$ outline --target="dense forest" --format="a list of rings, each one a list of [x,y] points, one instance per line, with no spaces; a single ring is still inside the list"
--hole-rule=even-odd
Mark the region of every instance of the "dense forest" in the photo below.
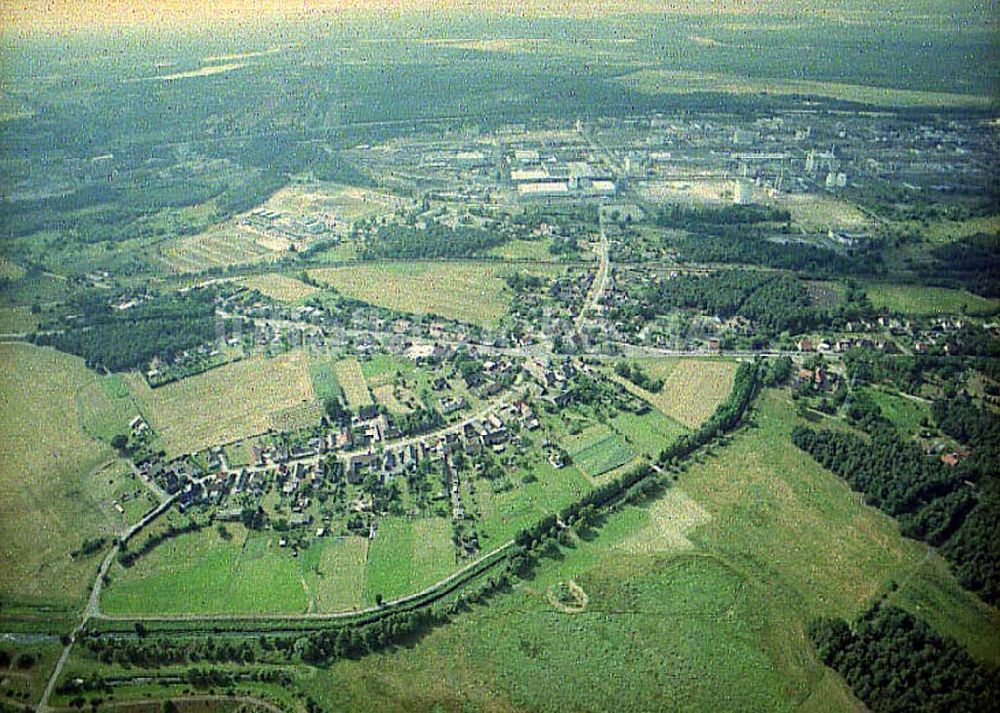
[[[56,329],[40,332],[34,337],[37,343],[50,346],[83,357],[89,367],[118,371],[145,368],[155,356],[170,361],[176,354],[214,341],[217,327],[214,306],[214,293],[210,290],[198,290],[155,297],[127,309],[116,309],[108,304],[106,292],[97,290],[79,293],[70,306],[75,313]]]
[[[379,227],[374,234],[366,235],[358,254],[364,259],[412,259],[435,258],[458,258],[474,256],[503,243],[505,239],[497,234],[475,228],[463,227],[452,229],[431,221],[424,230],[406,225],[393,224]]]
[[[849,290],[842,301],[831,307],[816,305],[805,284],[793,276],[746,270],[726,270],[703,275],[682,275],[638,290],[629,303],[618,308],[619,317],[650,319],[677,309],[697,310],[726,319],[740,315],[751,321],[762,334],[774,337],[784,331],[799,333],[871,315],[872,309],[861,291]]]
[[[863,614],[852,629],[847,622],[838,619],[817,621],[810,628],[810,635],[824,663],[837,671],[862,701],[873,711],[932,711],[944,713],[976,713],[999,710],[1000,690],[997,678],[969,656],[957,641],[938,635],[924,623],[901,609],[881,604],[873,607]]]
[[[969,290],[988,297],[1000,297],[1000,235],[981,233],[953,241],[937,247],[930,252],[936,260],[933,265],[925,267],[923,272],[926,277],[936,280],[943,278],[956,281]]]

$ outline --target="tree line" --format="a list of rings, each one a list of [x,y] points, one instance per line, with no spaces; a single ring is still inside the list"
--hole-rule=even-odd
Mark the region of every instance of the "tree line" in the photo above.
[[[432,221],[423,229],[403,224],[392,224],[378,227],[375,232],[364,237],[358,253],[361,258],[366,260],[387,259],[415,259],[471,257],[506,242],[506,238],[494,232],[463,226],[453,229]]]

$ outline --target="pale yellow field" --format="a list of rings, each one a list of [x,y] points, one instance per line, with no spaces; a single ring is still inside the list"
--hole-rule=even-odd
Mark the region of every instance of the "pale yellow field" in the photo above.
[[[710,513],[683,491],[677,488],[672,488],[662,497],[657,499],[645,509],[649,523],[631,534],[615,547],[631,554],[644,554],[663,551],[674,551],[690,549],[694,544],[686,537],[691,530],[712,520]]]
[[[159,436],[160,444],[171,457],[266,431],[273,423],[272,418],[294,406],[314,400],[307,356],[303,351],[295,351],[270,359],[260,356],[232,363],[152,390],[140,375],[132,374],[127,378],[133,394],[138,400],[143,413]]]
[[[662,392],[652,395],[651,402],[666,415],[691,428],[695,428],[710,417],[718,405],[727,398],[731,390],[736,367],[736,363],[699,360],[687,360],[681,359],[667,376]]]
[[[619,81],[639,91],[654,94],[687,94],[697,92],[737,94],[811,95],[872,104],[907,107],[919,106],[942,107],[946,106],[988,108],[994,103],[989,96],[904,90],[853,84],[805,80],[739,77],[731,75],[697,72],[653,69],[643,70],[622,76]]]
[[[373,400],[359,363],[355,358],[340,360],[333,367],[335,377],[343,392],[348,406],[353,409],[362,406],[372,405]]]
[[[322,283],[328,284],[347,296],[391,309],[418,314],[435,314],[445,317],[485,325],[495,324],[505,313],[511,298],[501,276],[512,268],[506,266],[480,263],[449,263],[407,262],[371,264],[309,271],[310,276]],[[530,272],[544,274],[558,272],[559,268],[532,266]]]
[[[55,351],[24,344],[0,345],[0,597],[27,603],[43,599],[65,607],[81,601],[98,561],[94,557],[73,561],[69,554],[87,538],[110,534],[111,526],[85,487],[89,473],[115,457],[111,449],[85,436],[79,428],[74,394],[97,381],[97,375],[86,369],[81,359]]]
[[[853,231],[862,231],[874,229],[874,222],[855,207],[830,195],[814,194],[781,194],[772,199],[768,198],[765,202],[786,209],[790,212],[792,221],[808,231],[825,231],[829,229]]]
[[[279,301],[288,302],[296,302],[307,298],[320,291],[318,288],[308,285],[301,281],[281,274],[275,273],[256,275],[239,280],[239,284],[258,291],[266,296]]]
[[[411,208],[414,204],[411,200],[386,192],[341,184],[320,182],[322,183],[297,184],[289,186],[278,191],[260,207],[266,209],[284,212],[296,216],[324,215],[349,226],[360,219],[386,215]]]

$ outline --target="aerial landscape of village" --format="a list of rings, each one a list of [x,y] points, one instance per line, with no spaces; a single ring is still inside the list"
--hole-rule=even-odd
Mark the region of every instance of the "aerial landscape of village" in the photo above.
[[[281,2],[29,1],[0,5],[0,712],[104,710],[130,713],[244,711],[1000,711],[1000,9],[976,0],[619,3]]]

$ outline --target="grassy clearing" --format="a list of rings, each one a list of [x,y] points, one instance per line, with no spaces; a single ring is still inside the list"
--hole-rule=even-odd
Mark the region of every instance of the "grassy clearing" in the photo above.
[[[314,601],[314,611],[325,612],[339,612],[361,607],[365,581],[366,562],[369,543],[368,538],[351,537],[347,538],[329,538],[315,542],[300,556],[303,575]]]
[[[617,434],[611,434],[575,452],[570,453],[574,464],[585,474],[591,477],[596,477],[621,466],[633,459],[636,454],[623,441]]]
[[[0,459],[0,597],[30,603],[44,600],[60,606],[71,606],[83,597],[96,563],[91,557],[73,561],[69,555],[87,538],[110,534],[110,525],[86,488],[87,475],[114,456],[110,448],[84,435],[78,424],[74,394],[87,387],[99,386],[97,376],[85,368],[82,360],[53,350],[18,344],[0,346]]]
[[[374,604],[379,593],[387,600],[418,591],[444,578],[455,568],[455,552],[451,540],[451,527],[448,520],[441,518],[425,518],[414,520],[398,517],[389,517],[381,521],[375,538],[369,546],[364,598],[364,602],[369,605]]]
[[[276,300],[290,303],[299,302],[319,292],[319,288],[308,285],[300,280],[277,273],[268,273],[253,276],[239,280],[239,284],[258,291],[262,294]]]
[[[127,435],[130,430],[130,423],[139,413],[127,385],[119,375],[109,375],[85,386],[77,392],[75,399],[78,414],[82,430],[91,437],[110,443],[116,435]]]
[[[830,229],[836,229],[852,231],[862,231],[874,229],[874,222],[856,207],[831,195],[806,193],[804,194],[781,194],[767,201],[778,207],[787,209],[791,216],[792,222],[809,232],[825,232]]]
[[[925,402],[890,393],[877,388],[868,388],[864,390],[879,406],[886,417],[904,434],[911,437],[916,436],[922,429],[921,422],[925,419],[932,423],[930,404]]]
[[[348,406],[353,409],[373,404],[372,396],[358,360],[353,357],[336,362],[333,366],[334,377],[342,390]]]
[[[128,376],[128,383],[169,457],[197,451],[210,445],[227,442],[266,431],[272,424],[272,415],[314,399],[307,355],[299,350],[271,358],[255,357],[229,364],[152,390],[138,374]]]
[[[632,554],[637,554],[670,551],[680,552],[693,548],[693,544],[687,536],[694,528],[711,521],[711,515],[680,488],[672,488],[662,497],[645,506],[641,511],[645,522],[626,538],[616,545],[619,549]]]
[[[287,548],[279,548],[276,535],[249,533],[240,525],[232,523],[225,525],[232,537],[224,539],[213,527],[179,536],[160,545],[127,570],[116,565],[111,572],[112,584],[103,591],[102,608],[109,613],[120,614],[154,613],[171,614],[195,613],[200,614],[295,613],[307,611],[309,599],[305,591],[298,562]]]
[[[416,314],[433,314],[486,326],[494,324],[506,313],[511,298],[501,276],[513,268],[487,263],[448,263],[408,262],[400,263],[367,264],[348,267],[313,270],[309,274],[318,281],[329,285],[347,296],[391,309]],[[553,267],[533,266],[530,272],[549,274],[559,270]]]
[[[635,72],[618,78],[625,85],[641,92],[652,94],[684,94],[699,93],[797,95],[814,96],[882,106],[901,107],[948,107],[989,108],[995,102],[989,96],[896,89],[847,83],[789,79],[755,78],[693,71],[652,69]]]
[[[1000,311],[1000,299],[989,299],[961,290],[936,287],[868,282],[864,284],[866,294],[876,309],[885,309],[895,313],[920,316],[931,315],[988,315]]]
[[[176,272],[197,272],[213,267],[226,267],[232,265],[242,265],[275,260],[281,257],[284,253],[278,246],[269,246],[259,242],[259,236],[231,223],[225,223],[212,227],[201,233],[181,237],[168,241],[160,248],[158,257],[168,268]]]
[[[375,399],[379,404],[384,405],[391,413],[402,414],[413,412],[411,408],[397,398],[395,392],[395,388],[391,383],[373,388],[373,392]]]
[[[512,260],[550,260],[555,257],[548,251],[552,239],[536,240],[529,240],[517,239],[492,248],[486,254]]]

